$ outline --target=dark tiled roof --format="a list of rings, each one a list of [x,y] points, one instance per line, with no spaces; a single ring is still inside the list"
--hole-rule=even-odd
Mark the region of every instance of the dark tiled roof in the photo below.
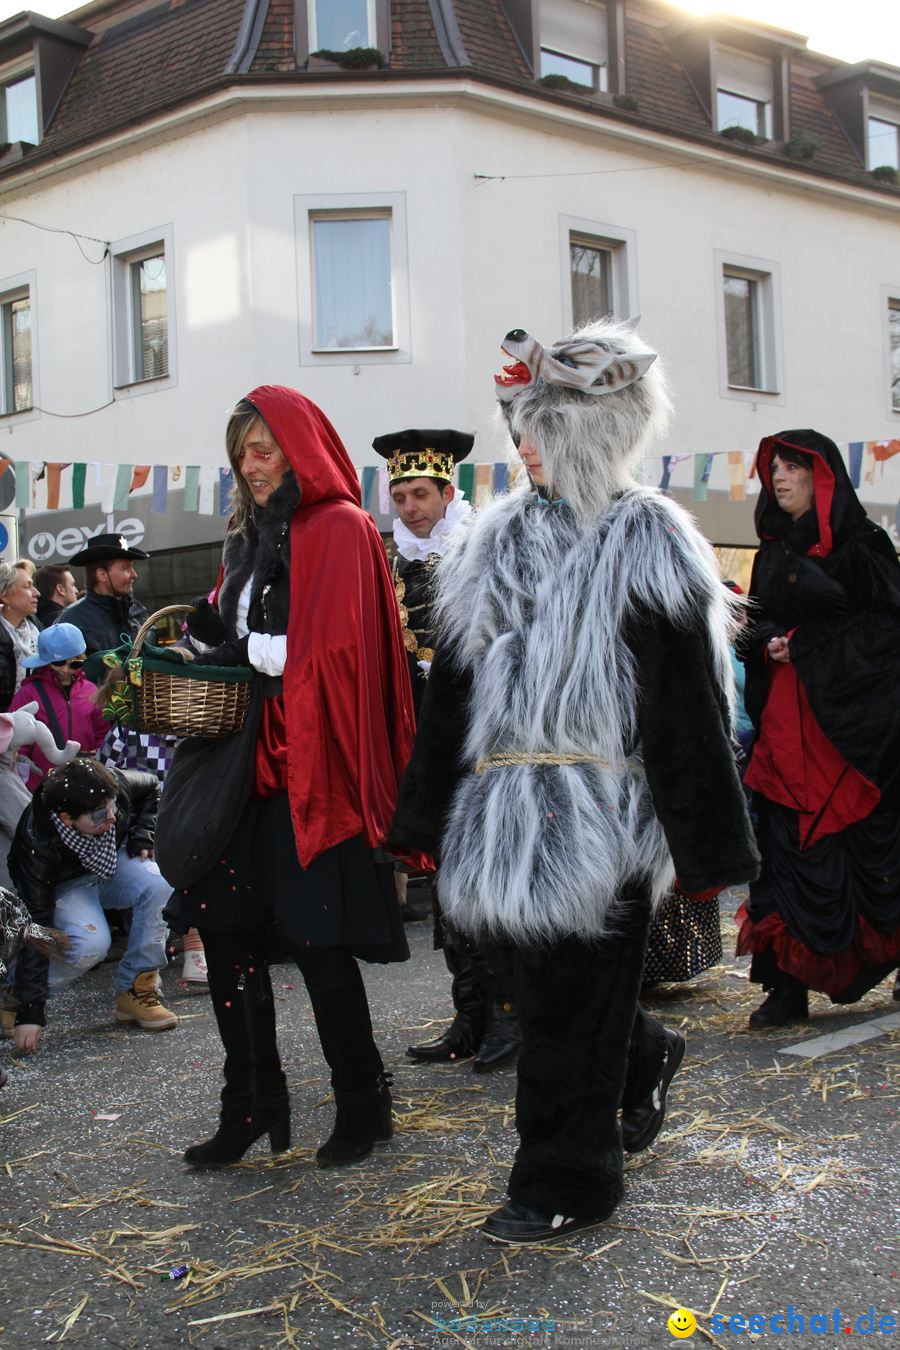
[[[158,109],[196,95],[221,77],[235,43],[245,0],[185,0],[183,4],[164,3],[103,31],[84,53],[38,153],[56,153],[119,126],[139,122]]]
[[[259,81],[391,80],[412,72],[445,78],[455,74],[435,26],[435,12],[449,11],[458,31],[450,45],[463,48],[470,65],[457,68],[469,76],[581,108],[598,119],[629,120],[645,128],[715,146],[723,155],[758,158],[792,167],[805,174],[833,176],[892,194],[898,190],[872,181],[816,83],[816,76],[840,66],[831,59],[800,50],[791,52],[791,131],[821,143],[813,159],[792,161],[777,142],[749,148],[716,135],[671,43],[667,26],[678,13],[667,4],[641,0],[640,10],[626,7],[626,63],[628,92],[639,100],[636,111],[621,111],[607,98],[594,99],[552,92],[536,83],[499,0],[391,0],[391,47],[389,70],[354,72],[296,69],[293,30],[295,0],[269,0],[264,26],[246,76],[226,73],[249,0],[174,0],[135,7],[135,0],[113,1],[97,20],[97,34],[83,55],[43,143],[0,171],[19,172],[22,163],[40,161],[229,84]]]
[[[443,68],[445,63],[435,29],[428,0],[391,0],[391,52],[390,57],[392,69],[417,70],[432,68]]]
[[[462,38],[472,65],[478,70],[495,77],[532,83],[532,74],[512,33],[505,15],[498,0],[480,0],[476,3],[466,0],[456,5],[457,20]]]
[[[270,0],[269,9],[263,31],[252,66],[253,71],[264,72],[293,71],[295,63],[293,37],[294,15],[294,0]]]

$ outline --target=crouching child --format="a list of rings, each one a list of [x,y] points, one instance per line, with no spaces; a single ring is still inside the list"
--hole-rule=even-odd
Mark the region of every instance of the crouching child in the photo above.
[[[154,1032],[175,1027],[178,1018],[164,1006],[159,996],[159,970],[165,966],[166,925],[161,913],[172,892],[153,860],[154,834],[160,791],[156,777],[148,773],[112,770],[91,759],[79,758],[48,773],[19,821],[9,856],[9,872],[35,923],[52,925],[69,937],[63,959],[49,964],[46,956],[29,946],[22,951],[16,963],[15,995],[18,1002],[14,1040],[20,1053],[36,1051],[45,1023],[46,998],[77,979],[105,958],[110,944],[110,931],[103,911],[111,908],[133,912],[127,947],[116,969],[114,1018]]]

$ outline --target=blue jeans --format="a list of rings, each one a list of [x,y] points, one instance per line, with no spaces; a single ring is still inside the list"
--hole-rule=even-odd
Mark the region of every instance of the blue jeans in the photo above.
[[[118,965],[115,985],[117,993],[131,988],[138,974],[166,966],[165,942],[167,926],[161,914],[173,891],[162,877],[155,862],[129,857],[124,845],[118,851],[118,863],[114,876],[106,881],[89,874],[58,886],[52,924],[69,935],[70,943],[63,961],[50,961],[48,976],[48,994],[58,992],[104,959],[110,945],[111,936],[104,909],[132,909],[132,919],[127,948]]]

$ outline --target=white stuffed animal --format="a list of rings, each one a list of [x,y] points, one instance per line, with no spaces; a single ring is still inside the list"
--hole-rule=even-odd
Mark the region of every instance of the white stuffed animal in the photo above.
[[[80,742],[68,740],[63,750],[57,747],[50,728],[35,717],[39,706],[36,700],[11,713],[0,714],[0,752],[24,745],[36,745],[50,763],[57,766],[67,763],[77,755],[80,749]]]
[[[13,713],[0,713],[0,886],[10,886],[6,865],[6,859],[18,822],[32,796],[16,771],[14,750],[21,745],[36,745],[53,765],[68,763],[80,751],[80,743],[70,740],[62,750],[57,747],[50,729],[35,717],[39,704],[34,700]]]

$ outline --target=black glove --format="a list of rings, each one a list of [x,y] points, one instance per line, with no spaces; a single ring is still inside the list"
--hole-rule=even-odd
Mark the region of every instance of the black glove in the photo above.
[[[191,601],[196,611],[187,616],[186,622],[189,635],[208,645],[214,646],[224,643],[227,636],[224,623],[218,611],[205,596],[200,596]]]
[[[212,651],[197,656],[192,663],[193,666],[215,666],[222,667],[250,665],[248,654],[249,634],[243,637],[217,646]]]

